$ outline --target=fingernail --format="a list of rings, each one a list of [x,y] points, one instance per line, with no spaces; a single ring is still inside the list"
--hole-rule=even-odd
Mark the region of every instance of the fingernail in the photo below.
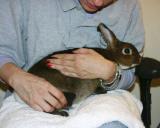
[[[47,63],[47,65],[49,68],[53,68],[55,66],[51,63]]]
[[[45,62],[46,64],[51,62],[49,61],[51,60],[46,60]]]

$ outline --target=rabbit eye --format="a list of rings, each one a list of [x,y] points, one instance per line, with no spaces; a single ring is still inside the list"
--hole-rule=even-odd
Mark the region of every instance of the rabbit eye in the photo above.
[[[132,55],[132,49],[128,48],[123,48],[122,51],[123,54],[126,55]]]

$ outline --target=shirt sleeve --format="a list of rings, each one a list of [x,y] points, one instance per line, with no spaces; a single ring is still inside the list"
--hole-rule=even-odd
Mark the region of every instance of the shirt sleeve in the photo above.
[[[22,28],[21,25],[21,7],[19,2],[17,1],[19,0],[0,0],[0,37],[0,59],[1,63],[0,66],[7,62],[14,62],[17,66],[21,67],[23,66],[25,61],[24,58],[24,51],[21,34],[22,30],[20,29]]]
[[[133,45],[137,48],[140,53],[143,53],[144,41],[144,26],[143,24],[141,10],[140,5],[138,0],[137,0],[135,5],[132,11],[128,25],[125,36],[125,39],[124,40],[128,42],[132,42]],[[135,81],[135,70],[134,68],[132,69],[126,70],[122,70],[122,73],[121,80],[120,80],[117,88],[126,89],[127,89],[132,86]]]
[[[14,63],[15,63],[13,59],[7,56],[0,55],[0,68],[5,64],[9,62]],[[0,82],[5,83],[1,78],[0,77]]]
[[[11,62],[11,63],[15,63],[15,61],[11,58],[7,56],[3,55],[0,55],[0,68],[5,64]]]
[[[128,89],[129,88],[134,84],[135,80],[135,78],[136,78],[134,74],[135,74],[134,69],[130,70],[122,70],[121,78],[118,84],[118,88],[124,89]]]

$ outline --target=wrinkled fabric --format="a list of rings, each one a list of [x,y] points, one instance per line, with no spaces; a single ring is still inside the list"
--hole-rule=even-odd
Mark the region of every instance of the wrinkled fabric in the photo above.
[[[43,128],[96,128],[102,125],[102,124],[106,124],[110,122],[118,121],[120,122],[129,128],[144,128],[143,124],[141,120],[142,105],[140,101],[135,98],[132,94],[126,91],[122,90],[116,90],[114,91],[110,91],[106,94],[96,95],[89,97],[85,100],[80,103],[76,104],[73,105],[72,109],[69,110],[69,117],[65,117],[36,111],[31,108],[22,101],[15,93],[13,94],[4,101],[2,106],[0,110],[0,120],[1,128],[25,128],[36,128],[34,127]],[[113,125],[114,127],[114,122]]]

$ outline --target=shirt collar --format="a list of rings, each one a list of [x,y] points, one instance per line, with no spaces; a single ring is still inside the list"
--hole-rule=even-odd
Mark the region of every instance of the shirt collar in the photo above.
[[[117,22],[120,17],[119,13],[122,12],[121,7],[123,5],[123,1],[119,0],[117,1],[113,4],[103,9],[105,11],[96,12],[98,13],[94,14],[95,15],[90,17],[92,18],[88,18],[85,22],[80,25],[85,26],[96,26],[101,22],[106,21],[107,25],[111,25],[111,26],[117,23]],[[79,2],[78,1],[80,0],[59,0],[61,6],[63,10],[64,11],[68,11],[74,8],[80,9],[81,10],[82,8]]]
[[[77,5],[76,1],[74,0],[59,0],[62,8],[64,12],[65,11],[68,11],[76,7]]]

